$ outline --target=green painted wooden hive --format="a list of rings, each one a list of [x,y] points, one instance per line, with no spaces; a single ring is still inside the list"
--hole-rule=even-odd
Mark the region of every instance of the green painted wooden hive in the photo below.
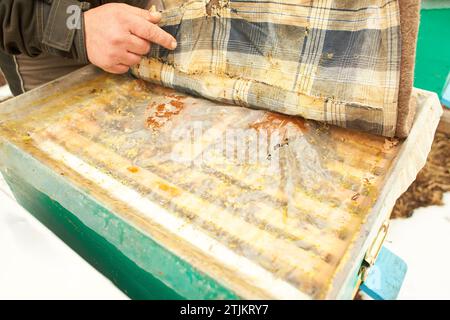
[[[446,0],[424,0],[422,4],[420,27],[419,32],[417,50],[414,86],[420,88],[435,92],[440,96],[447,78],[450,73],[450,41],[448,35],[450,16],[450,1]]]
[[[404,142],[267,112],[226,105],[182,94],[123,75],[109,75],[89,66],[70,75],[0,105],[0,168],[19,202],[68,244],[132,298],[201,299],[265,298],[272,299],[351,298],[359,283],[361,263],[388,217],[396,200],[409,185],[425,162],[441,112],[437,95],[423,91],[416,91],[419,108],[411,134]]]

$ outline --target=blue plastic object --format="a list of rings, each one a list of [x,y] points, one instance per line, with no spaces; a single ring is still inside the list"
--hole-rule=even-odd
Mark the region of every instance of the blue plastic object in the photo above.
[[[450,74],[449,72],[446,83],[443,90],[442,95],[441,102],[445,107],[450,108]]]
[[[376,260],[374,265],[370,268],[368,276],[361,286],[360,289],[370,297],[376,300],[395,300],[397,297],[407,271],[407,264],[400,258],[388,249],[384,247],[382,247]]]

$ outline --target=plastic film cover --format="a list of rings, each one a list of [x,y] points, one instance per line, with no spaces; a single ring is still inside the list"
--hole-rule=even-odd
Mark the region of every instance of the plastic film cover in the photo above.
[[[324,297],[329,289],[338,266],[374,204],[393,161],[399,150],[398,141],[315,122],[269,112],[215,103],[127,77],[99,76],[62,92],[32,102],[39,110],[15,116],[13,112],[1,126],[2,135],[22,145],[32,153],[43,152],[51,162],[65,166],[83,177],[83,186],[90,190],[101,190],[109,194],[113,202],[123,202],[136,209],[137,225],[151,225],[170,237],[183,240],[171,248],[195,266],[220,281],[243,297],[289,298]],[[21,111],[29,108],[22,104]]]

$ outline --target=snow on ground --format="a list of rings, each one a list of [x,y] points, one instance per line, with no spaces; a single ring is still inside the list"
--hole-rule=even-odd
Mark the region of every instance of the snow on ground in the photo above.
[[[444,206],[434,206],[416,209],[412,218],[404,219],[398,219],[392,220],[385,245],[403,259],[408,264],[408,270],[398,298],[401,299],[450,299],[450,192],[444,195]]]
[[[0,175],[0,299],[124,299],[128,298],[108,280],[80,257],[14,201],[7,186]],[[392,220],[385,245],[408,263],[408,271],[398,299],[450,299],[450,233],[450,192],[445,197],[445,206],[436,206],[418,209],[412,218]]]
[[[10,90],[8,85],[5,85],[0,87],[0,102],[7,99],[12,97],[12,94]]]

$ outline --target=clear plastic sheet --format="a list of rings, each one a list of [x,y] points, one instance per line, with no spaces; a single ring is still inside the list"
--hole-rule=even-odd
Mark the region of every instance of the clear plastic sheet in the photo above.
[[[338,266],[375,202],[398,149],[398,141],[273,113],[222,104],[188,96],[166,88],[125,77],[102,75],[68,91],[35,101],[40,107],[38,111],[17,117],[11,116],[6,125],[1,126],[2,133],[34,150],[43,150],[48,156],[77,171],[83,171],[75,165],[81,161],[153,203],[167,214],[184,222],[177,230],[165,230],[168,235],[190,226],[196,232],[233,253],[231,258],[203,251],[211,262],[229,268],[235,257],[249,261],[291,288],[312,297],[324,297]],[[107,188],[105,179],[93,179],[86,185],[86,189]],[[236,281],[259,286],[242,276],[243,270],[235,270]],[[165,225],[159,219],[142,214],[143,222]],[[232,287],[233,280],[217,279]],[[64,150],[65,157],[58,157],[55,150]],[[297,297],[275,293],[271,297]],[[275,286],[264,290],[276,290]]]

